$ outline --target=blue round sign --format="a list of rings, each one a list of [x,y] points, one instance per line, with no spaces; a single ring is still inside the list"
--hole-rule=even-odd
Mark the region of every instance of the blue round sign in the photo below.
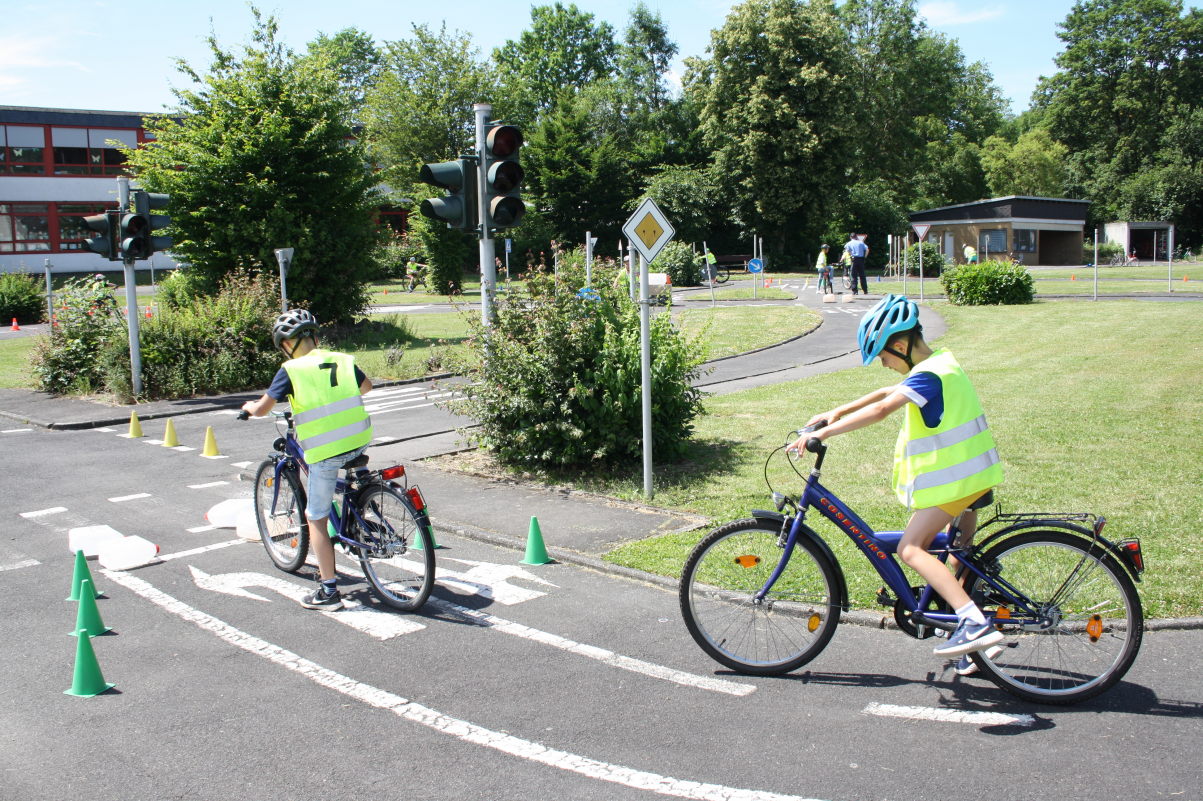
[[[590,287],[585,287],[577,291],[578,297],[588,300],[593,300],[595,301],[600,300],[600,295],[597,290]]]
[[[750,273],[761,273],[763,270],[763,263],[761,259],[753,258],[747,262],[747,268]]]

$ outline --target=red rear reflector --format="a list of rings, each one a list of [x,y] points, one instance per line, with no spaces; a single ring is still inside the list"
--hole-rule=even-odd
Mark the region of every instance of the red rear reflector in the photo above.
[[[407,490],[406,494],[417,511],[423,511],[425,508],[425,502],[418,488],[414,487]]]
[[[1126,551],[1133,565],[1138,572],[1143,572],[1144,568],[1140,542],[1137,540],[1132,540],[1121,543],[1121,547]]]
[[[383,480],[394,480],[403,477],[405,474],[405,468],[401,465],[396,465],[394,466],[383,469],[380,474]]]

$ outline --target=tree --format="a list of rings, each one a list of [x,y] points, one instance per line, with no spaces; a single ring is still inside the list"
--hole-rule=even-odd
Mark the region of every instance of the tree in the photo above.
[[[842,125],[832,123],[831,112],[851,107],[851,88],[845,78],[847,41],[831,2],[824,0],[748,0],[732,9],[722,28],[712,32],[709,60],[704,63],[692,62],[687,87],[699,106],[703,141],[713,154],[716,174],[723,176],[736,222],[747,231],[761,232],[777,264],[786,252],[801,259],[803,243],[815,239],[829,210],[831,188],[843,184],[849,164],[850,141]]]
[[[981,160],[993,196],[1022,195],[1049,197],[1063,197],[1066,177],[1065,164],[1069,149],[1052,139],[1046,128],[1037,128],[1023,134],[1013,143],[998,135],[987,138],[982,147]]]
[[[668,38],[668,31],[659,14],[651,12],[641,0],[631,10],[631,20],[625,32],[624,41],[619,49],[617,57],[619,71],[623,81],[632,89],[633,105],[651,112],[659,110],[668,102],[669,94],[664,81],[672,60],[678,51],[677,45]]]
[[[208,40],[214,63],[203,76],[182,60],[176,65],[198,88],[173,90],[180,104],[174,115],[147,120],[147,131],[153,138],[141,148],[125,151],[133,172],[146,190],[170,193],[174,256],[204,277],[207,288],[215,292],[222,277],[240,265],[256,272],[276,273],[275,248],[292,247],[295,251],[288,279],[289,298],[311,309],[322,322],[348,322],[366,306],[365,282],[377,231],[373,217],[375,180],[367,168],[367,157],[350,126],[349,100],[325,59],[299,58],[277,40],[278,23],[252,7],[255,23],[251,39],[239,55],[222,49],[212,35]]]
[[[613,27],[605,22],[595,24],[593,15],[582,11],[574,4],[564,5],[558,3],[531,7],[531,26],[520,35],[517,41],[509,40],[492,54],[507,96],[514,104],[512,121],[528,126],[555,106],[561,96],[570,96],[595,80],[611,76],[613,70],[616,50]]]
[[[321,33],[308,46],[309,57],[325,59],[338,76],[340,85],[348,97],[350,107],[355,115],[359,114],[365,102],[367,93],[379,75],[382,65],[382,57],[370,35],[355,28],[347,28],[331,36]]]

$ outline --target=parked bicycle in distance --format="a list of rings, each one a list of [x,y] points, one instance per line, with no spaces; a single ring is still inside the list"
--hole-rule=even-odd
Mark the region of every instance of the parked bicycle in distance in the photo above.
[[[911,587],[894,554],[903,532],[876,532],[819,481],[828,446],[812,437],[805,448],[818,457],[798,496],[774,492],[767,473],[775,448],[766,459],[765,473],[776,511],[753,510],[751,517],[727,523],[704,536],[686,560],[678,597],[686,626],[699,646],[718,662],[737,671],[757,675],[777,675],[792,671],[814,659],[828,644],[849,601],[843,570],[830,545],[805,520],[812,509],[849,537],[885,582],[877,602],[892,607],[898,627],[917,640],[954,630],[957,618],[930,586]],[[956,575],[972,599],[1005,637],[998,650],[971,654],[981,673],[1001,688],[1025,700],[1051,704],[1077,703],[1107,690],[1123,677],[1137,657],[1144,631],[1142,605],[1135,585],[1144,569],[1139,539],[1111,542],[1101,535],[1106,519],[1090,514],[1003,514],[1000,508],[978,531],[1001,526],[967,549],[955,546],[959,518],[931,544],[930,551],[942,561],[954,556],[959,562]],[[794,459],[786,455],[790,467],[803,479]]]
[[[358,559],[364,575],[376,595],[385,604],[401,611],[414,611],[425,605],[435,583],[435,545],[424,498],[417,486],[409,487],[404,467],[398,464],[379,470],[368,470],[366,453],[346,464],[337,482],[328,525],[334,539],[351,555]],[[260,536],[269,557],[279,569],[296,573],[304,564],[309,550],[309,528],[305,514],[306,496],[303,475],[308,470],[295,434],[291,412],[272,412],[282,433],[273,444],[274,452],[259,465],[255,477],[254,506]],[[243,410],[237,418],[244,421],[250,416]]]

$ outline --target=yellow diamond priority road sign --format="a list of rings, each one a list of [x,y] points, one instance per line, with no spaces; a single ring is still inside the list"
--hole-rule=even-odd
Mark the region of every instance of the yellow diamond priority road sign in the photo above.
[[[675,230],[651,198],[646,198],[623,226],[622,231],[647,261],[651,262],[660,251],[675,236]]]

